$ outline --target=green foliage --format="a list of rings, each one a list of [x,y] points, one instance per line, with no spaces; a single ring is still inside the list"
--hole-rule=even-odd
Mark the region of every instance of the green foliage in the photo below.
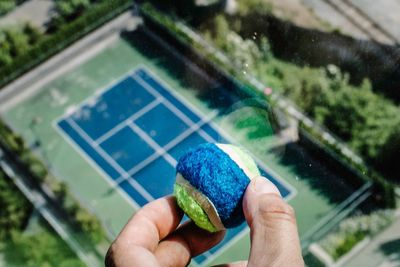
[[[78,207],[74,213],[74,218],[76,222],[79,226],[82,231],[89,234],[89,236],[94,243],[100,242],[104,238],[104,234],[102,230],[102,227],[98,219],[93,215],[88,212],[88,211],[81,207]]]
[[[33,207],[26,199],[23,195],[8,177],[6,175],[0,168],[0,236],[0,242],[7,240],[12,237],[11,236],[12,231],[18,231],[22,230],[25,226],[30,215]]]
[[[59,202],[60,203],[65,203],[67,197],[69,192],[68,185],[67,187],[66,183],[53,180],[47,180],[47,182],[52,190],[56,198]]]
[[[9,127],[0,121],[0,138],[8,148],[18,155],[19,159],[23,162],[38,183],[45,183],[52,191],[57,199],[58,202],[67,213],[72,222],[75,226],[77,231],[81,231],[87,234],[93,243],[97,243],[103,240],[105,236],[102,226],[97,217],[92,214],[79,204],[79,203],[69,191],[67,185],[64,183],[59,181],[50,174],[48,172],[47,168],[37,156],[25,146],[23,139],[17,135],[13,133]]]
[[[21,136],[15,134],[7,125],[0,121],[0,138],[4,144],[12,151],[18,155],[20,160],[26,165],[30,172],[34,174],[36,179],[40,182],[44,182],[48,173],[47,167],[42,163],[42,161],[37,158],[30,149],[26,147],[24,141]]]
[[[70,194],[68,189],[64,195],[63,194],[63,199],[58,199],[63,208],[67,213],[72,223],[75,227],[77,231],[81,231],[85,233],[90,240],[94,243],[97,243],[104,240],[105,234],[101,224],[97,217],[92,214],[86,209],[80,205],[78,201]]]
[[[341,222],[336,230],[328,235],[322,240],[320,242],[321,246],[336,260],[351,250],[355,245],[366,237],[375,235],[387,226],[393,219],[393,213],[390,211],[378,211],[367,215],[360,215],[348,218]]]
[[[398,131],[400,109],[389,101],[378,95],[373,93],[369,81],[365,80],[363,84],[357,87],[349,84],[347,76],[340,73],[340,70],[335,70],[335,75],[329,74],[329,70],[306,68],[301,68],[294,66],[289,67],[288,64],[283,64],[279,71],[282,78],[280,84],[283,93],[295,102],[303,111],[337,135],[359,153],[368,161],[376,166],[379,155],[388,154],[389,158],[398,157],[399,151],[387,149],[392,146],[394,137]],[[388,160],[387,164],[391,164]]]
[[[5,38],[5,42],[8,42],[10,45],[10,49],[9,51],[12,57],[21,56],[19,55],[25,54],[29,47],[28,40],[28,38],[22,31],[18,29],[14,30],[10,29],[8,29],[4,31]]]
[[[28,23],[23,26],[23,33],[27,36],[29,45],[34,45],[39,42],[43,38],[43,34],[39,31],[39,29],[35,27]]]
[[[40,40],[26,52],[13,58],[6,64],[0,64],[0,87],[21,75],[27,71],[63,49],[88,33],[116,16],[126,10],[131,6],[132,2],[131,0],[113,0],[111,1],[103,1],[89,8],[73,21],[69,23],[61,23],[56,25],[55,29],[53,29],[54,33],[44,38],[39,38]],[[1,45],[0,46],[0,60],[5,57],[2,54]]]
[[[11,63],[12,63],[13,59],[19,56],[23,55],[34,45],[40,40],[41,35],[38,30],[29,24],[24,24],[26,25],[11,27],[6,29],[0,30],[0,68]]]
[[[44,182],[48,173],[47,167],[45,166],[41,160],[37,158],[37,156],[32,153],[29,149],[25,149],[21,155],[20,153],[20,158],[28,167],[30,172],[34,174],[36,178],[39,182]]]
[[[361,241],[365,238],[365,234],[362,232],[358,231],[351,235],[348,235],[338,242],[336,249],[333,251],[332,256],[335,259],[337,259],[351,250],[357,243]]]
[[[1,16],[7,13],[15,8],[16,4],[17,3],[13,0],[2,0],[4,1],[0,1],[0,16]]]
[[[0,3],[0,16],[4,15],[9,12],[13,10],[16,6],[26,1],[27,0],[1,0]]]
[[[23,152],[26,148],[23,140],[20,136],[13,133],[10,128],[5,125],[0,119],[0,139],[13,151],[14,151],[19,154]]]
[[[255,12],[259,14],[267,14],[271,13],[272,7],[270,3],[268,3],[264,0],[239,0],[237,1],[238,7],[238,14],[242,16],[250,14]]]
[[[88,0],[57,0],[55,8],[58,14],[63,18],[67,20],[74,18],[86,10],[90,5],[90,1]]]
[[[71,250],[48,226],[46,229],[42,229],[38,232],[30,233],[13,232],[9,241],[5,243],[4,247],[1,251],[4,256],[4,261],[13,266],[17,266],[36,267],[40,266],[44,267],[55,266],[77,266],[75,267],[85,266],[81,261],[77,259],[75,254]]]
[[[32,213],[33,207],[31,204],[8,177],[5,174],[0,168],[0,253],[4,262],[9,266],[66,266],[84,266],[70,249],[47,225],[37,231],[30,233],[24,233],[29,219]]]

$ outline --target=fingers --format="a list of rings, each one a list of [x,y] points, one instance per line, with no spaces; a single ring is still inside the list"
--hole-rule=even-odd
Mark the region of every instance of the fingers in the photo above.
[[[122,264],[113,264],[116,266],[131,266],[124,263],[134,263],[143,255],[153,253],[157,247],[159,242],[176,229],[183,215],[182,211],[178,207],[175,198],[170,196],[170,197],[161,198],[146,205],[135,214],[128,222],[115,241],[114,241],[107,254],[107,260],[110,262],[117,260]],[[106,266],[114,266],[110,264]]]
[[[223,238],[225,234],[225,231],[223,231],[212,233],[199,228],[192,222],[188,222],[180,227],[173,233],[162,241],[155,252],[155,255],[161,266],[185,266],[189,263],[191,258],[196,256],[208,250],[220,242]]]
[[[243,204],[244,213],[251,230],[251,248],[248,266],[304,266],[300,246],[295,216],[293,208],[284,201],[280,195],[278,189],[269,181],[263,177],[257,177],[252,180],[245,193]]]
[[[175,231],[183,215],[176,203],[175,198],[171,197],[166,197],[147,204],[132,217],[109,249],[106,258],[106,266],[111,267],[116,266],[120,267],[125,266],[185,266],[189,263],[191,258],[200,254],[214,246],[221,241],[224,235],[224,231],[216,233],[210,233],[197,227],[194,223],[190,222],[183,225]]]

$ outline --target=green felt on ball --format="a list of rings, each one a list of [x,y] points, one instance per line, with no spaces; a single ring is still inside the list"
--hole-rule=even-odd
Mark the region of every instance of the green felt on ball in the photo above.
[[[210,232],[214,232],[228,228],[235,227],[244,221],[244,215],[242,209],[242,199],[246,188],[252,178],[260,175],[258,168],[251,156],[242,149],[232,145],[206,143],[198,146],[190,150],[180,158],[177,168],[176,182],[174,188],[174,192],[178,204],[185,213],[200,227]]]
[[[187,191],[180,185],[176,184],[174,187],[174,195],[176,196],[178,204],[191,219],[201,228],[206,230],[210,232],[216,232],[217,230],[215,226],[209,220],[208,216],[202,208],[196,201],[193,197],[191,197]]]

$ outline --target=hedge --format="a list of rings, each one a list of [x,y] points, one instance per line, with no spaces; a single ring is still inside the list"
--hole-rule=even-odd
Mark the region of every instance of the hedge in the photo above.
[[[132,6],[132,0],[108,0],[94,5],[78,18],[72,22],[64,25],[55,33],[45,38],[25,54],[14,59],[12,63],[0,69],[0,87],[4,87],[4,86],[44,61],[67,47],[90,32],[97,28],[128,9]]]

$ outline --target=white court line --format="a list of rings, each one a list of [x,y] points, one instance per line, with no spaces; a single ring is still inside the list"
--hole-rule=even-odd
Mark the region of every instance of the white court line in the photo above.
[[[130,70],[126,72],[121,76],[118,78],[114,79],[106,85],[96,90],[88,97],[76,105],[72,104],[69,105],[69,107],[73,107],[73,111],[72,113],[76,112],[77,110],[81,110],[85,105],[90,106],[90,103],[97,102],[92,100],[96,100],[99,96],[103,95],[114,88],[117,84],[122,82],[132,75],[133,73],[137,71],[137,69],[133,69],[135,70]],[[66,112],[56,120],[58,122],[66,119],[72,115],[68,112]]]
[[[115,126],[110,130],[105,133],[95,140],[96,144],[98,145],[105,141],[106,140],[126,126],[128,121],[132,121],[137,119],[152,109],[160,103],[161,103],[161,99],[157,98],[151,102],[141,109],[126,119]]]
[[[115,168],[117,167],[112,165],[115,165],[110,162],[113,162],[118,166],[120,165],[116,162],[111,158],[110,157],[111,161],[107,158],[107,153],[100,153],[97,148],[99,148],[102,150],[100,146],[99,145],[100,142],[104,142],[106,140],[106,136],[104,135],[108,133],[106,133],[99,137],[97,142],[92,140],[80,127],[73,122],[81,131],[79,131],[70,123],[71,119],[71,118],[70,114],[64,114],[64,115],[60,117],[57,121],[66,120],[77,132],[83,138],[110,164]],[[90,102],[91,99],[98,97],[108,91],[115,87],[114,86],[127,78],[127,76],[133,78],[132,76],[136,74],[134,73],[141,68],[136,68],[136,69],[127,73],[129,75],[125,75],[120,78],[115,80],[100,90],[96,90],[96,91],[93,96],[81,102],[79,105],[75,106],[75,110],[79,110],[80,109],[85,105]],[[125,172],[122,168],[123,173],[121,173],[122,172],[118,170],[120,168],[117,168],[117,171],[121,176],[115,180],[111,179],[112,184],[112,188],[117,186],[122,182],[130,178],[130,175],[126,176]],[[139,184],[135,181],[134,180],[132,185],[140,194],[141,193],[143,197],[147,199],[147,198],[151,197],[152,198],[144,188]],[[149,164],[153,161],[158,158],[159,154],[157,157],[151,157],[151,156],[147,159],[148,163],[146,162],[142,162],[138,164],[140,165],[144,165],[143,167],[139,166],[136,168],[135,172],[131,172],[134,170],[132,169],[128,172],[130,172],[135,173]],[[190,126],[189,130],[195,128],[193,129],[199,128],[205,124],[207,122],[205,122],[200,126],[196,126],[198,123],[195,124],[183,114],[186,119],[187,119],[186,123]],[[206,133],[204,131],[200,129],[199,134],[209,142],[215,142],[212,137],[211,137]],[[150,89],[153,89],[153,96],[155,92],[156,98],[157,99],[152,101],[160,101],[160,97],[162,99],[168,100],[152,88]],[[179,110],[177,110],[169,101],[167,102],[171,105],[169,106],[176,110],[175,111],[171,110],[175,113],[177,111],[182,114]],[[167,146],[170,148],[174,146],[173,143],[173,139]],[[116,133],[120,129],[113,129],[109,131],[115,130],[112,132]],[[73,145],[74,148],[78,147],[72,142],[68,142]],[[187,136],[188,136],[196,130],[192,130],[189,134],[187,133],[186,132]],[[92,161],[88,161],[92,163],[92,166],[96,167],[96,163],[95,165]],[[80,154],[86,158],[86,154],[81,153]],[[183,102],[179,97],[177,101]],[[211,114],[212,118],[211,119],[217,115]],[[181,136],[180,135],[181,140],[186,139]],[[175,161],[175,165],[176,164],[176,160],[172,157],[171,158]],[[176,98],[177,98],[175,94],[171,94]],[[125,123],[120,123],[125,125],[127,120],[125,120]],[[101,173],[105,174],[105,176],[110,176],[102,172]],[[108,135],[110,136],[114,135],[109,133]],[[123,189],[124,196],[126,192]],[[199,116],[197,117],[201,118],[204,116]],[[89,138],[89,140],[86,139],[85,136]],[[142,188],[142,190],[138,190],[138,188]],[[131,182],[132,178],[128,180]],[[64,133],[61,134],[65,137]],[[57,125],[55,122],[53,125]],[[138,81],[135,79],[137,82],[141,82],[139,81]],[[142,192],[146,194],[143,195]],[[148,91],[146,87],[145,89]],[[199,121],[202,122],[203,120]],[[178,137],[177,139],[179,139],[179,136]],[[179,142],[174,141],[177,143]],[[131,197],[133,196],[128,195]],[[136,201],[135,203],[132,204],[136,204]],[[144,84],[147,85],[147,83]],[[140,77],[139,78],[142,80]],[[148,104],[149,105],[152,103]],[[144,111],[143,114],[145,113]]]
[[[131,122],[128,126],[136,133],[149,145],[155,150],[156,150],[158,154],[162,156],[174,167],[176,166],[177,161],[166,151],[160,146],[146,133],[141,129],[135,123]]]
[[[134,167],[127,171],[127,173],[131,176],[136,173],[150,164],[162,155],[156,152],[138,164]],[[124,178],[122,177],[121,177],[119,178]]]
[[[57,124],[52,123],[53,126],[56,130],[66,141],[69,144],[76,150],[78,154],[84,158],[95,170],[99,172],[101,176],[105,179],[106,182],[108,182],[112,189],[116,189],[127,202],[131,204],[136,210],[140,209],[140,207],[138,203],[130,196],[125,191],[121,189],[113,178],[105,172],[103,168],[99,167],[99,165],[94,161],[92,157],[88,156],[84,150],[67,134],[65,133],[63,129],[58,126],[58,124]]]
[[[186,99],[176,92],[170,89],[173,86],[171,86],[159,77],[158,78],[157,74],[142,64],[140,64],[137,70],[130,75],[138,78],[146,84],[148,84],[147,82],[143,80],[140,76],[137,75],[138,70],[141,70],[147,72],[151,78],[159,84],[167,91],[176,99],[185,106],[191,111],[198,117],[200,118],[200,119],[204,117],[204,114],[195,106],[191,103],[186,100]],[[208,133],[201,129],[200,128],[199,134],[209,142],[215,142],[218,140],[214,140]],[[173,108],[175,108],[175,106],[166,99],[166,98],[162,96]],[[158,95],[162,95],[156,91],[155,93]],[[182,113],[179,109],[178,112]],[[187,117],[184,113],[183,116]],[[188,118],[189,121],[193,122]],[[213,127],[216,129],[218,128]],[[152,88],[150,85],[149,86]],[[209,112],[212,113],[214,112]]]
[[[162,148],[166,151],[167,151],[174,147],[189,136],[194,133],[201,127],[213,119],[217,114],[217,112],[212,112],[212,114],[210,114],[195,124],[194,124],[188,129],[171,141],[166,145]],[[131,169],[126,172],[131,176],[138,172],[150,164],[156,159],[162,155],[156,152],[141,162]],[[121,176],[115,180],[117,184],[122,182],[127,179]]]
[[[208,123],[214,118],[216,117],[218,113],[216,112],[211,112],[210,114],[205,117],[203,117],[200,121],[195,124],[193,124],[185,131],[177,137],[164,146],[164,150],[169,150],[173,148],[178,144],[189,136],[194,133],[198,130],[203,126]],[[215,138],[210,137],[213,141],[214,142],[215,142]]]
[[[132,77],[139,83],[150,93],[157,97],[161,97],[164,99],[163,104],[179,118],[183,121],[190,127],[194,123],[187,116],[178,109],[158,92],[153,88],[145,81],[140,77],[133,73]],[[201,136],[209,142],[213,142],[213,139],[205,132],[201,129],[198,131]],[[201,118],[201,116],[198,117]]]
[[[174,91],[169,88],[173,88],[173,87],[162,79],[153,71],[145,65],[141,64],[138,65],[138,70],[143,70],[147,73],[151,75],[148,75],[155,81],[163,87],[175,98],[190,110],[198,117],[201,118],[204,116],[203,112],[199,110],[200,109],[190,102],[180,94],[175,91]],[[137,73],[137,69],[136,71],[133,73]]]
[[[95,145],[96,143],[81,129],[79,125],[77,125],[74,121],[69,118],[65,119],[75,131],[88,143],[96,150],[96,152],[100,154],[113,168],[119,172],[121,176],[128,177],[128,175],[124,169],[107,153],[99,146]],[[151,201],[155,199],[139,184],[135,181],[132,185],[144,198],[150,202]]]

